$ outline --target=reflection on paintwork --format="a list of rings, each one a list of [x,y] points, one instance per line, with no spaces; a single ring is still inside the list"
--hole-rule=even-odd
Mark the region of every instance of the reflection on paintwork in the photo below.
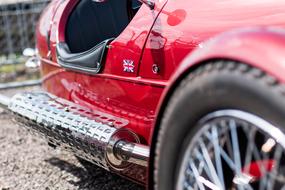
[[[164,7],[165,1],[159,1],[155,10],[151,11],[148,7],[143,6],[125,30],[110,44],[103,72],[92,76],[61,69],[56,62],[55,44],[59,41],[64,41],[65,25],[70,12],[77,1],[64,1],[58,7],[51,26],[51,48],[54,62],[46,62],[42,64],[42,72],[44,76],[44,89],[56,95],[89,107],[93,109],[97,109],[128,121],[126,127],[134,131],[149,143],[150,132],[154,123],[155,111],[162,94],[166,86],[157,84],[166,84],[170,78],[180,65],[183,59],[193,50],[203,47],[203,42],[219,33],[239,27],[245,27],[251,25],[264,26],[270,22],[274,26],[283,26],[285,16],[283,0],[276,0],[273,5],[270,0],[254,1],[219,0],[215,1],[209,0],[198,1],[194,0],[189,0],[186,7],[184,0],[168,1]],[[38,32],[37,37],[38,41],[38,48],[42,57],[46,56],[47,49],[46,44],[46,32]],[[124,72],[122,66],[123,60],[133,60],[134,66],[134,72]],[[48,27],[46,22],[41,21],[39,31],[46,31]],[[153,65],[159,67],[159,72],[153,72]],[[254,5],[257,11],[250,9]],[[51,14],[52,10],[47,10],[47,14]]]
[[[269,22],[273,26],[284,26],[285,11],[284,10],[284,0],[276,0],[273,4],[271,0],[257,1],[259,0],[249,1],[223,0],[211,1],[213,0],[205,0],[199,1],[193,0],[187,1],[187,5],[185,5],[185,1],[178,0],[176,1],[169,1],[156,21],[147,42],[143,57],[139,75],[146,78],[169,80],[172,75],[182,61],[191,51],[201,47],[202,42],[218,34],[232,29],[253,26],[267,26]],[[157,35],[152,35],[158,33],[161,37],[161,39],[166,38],[167,42],[164,47],[160,47],[160,51],[152,50],[157,47],[152,42],[153,40],[157,40]],[[162,70],[159,75],[153,73],[150,67],[154,64],[158,64]],[[160,58],[157,59],[158,54]]]

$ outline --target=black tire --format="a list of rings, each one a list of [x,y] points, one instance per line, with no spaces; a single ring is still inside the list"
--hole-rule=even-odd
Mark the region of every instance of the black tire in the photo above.
[[[241,110],[258,116],[269,122],[275,126],[282,126],[285,122],[285,107],[284,90],[283,85],[278,82],[275,78],[256,68],[240,63],[229,61],[216,61],[204,64],[192,72],[183,80],[180,83],[170,99],[162,118],[155,147],[154,170],[154,190],[174,190],[178,173],[177,169],[181,163],[181,156],[185,151],[186,146],[199,129],[195,127],[198,121],[209,113],[219,110],[230,109]]]

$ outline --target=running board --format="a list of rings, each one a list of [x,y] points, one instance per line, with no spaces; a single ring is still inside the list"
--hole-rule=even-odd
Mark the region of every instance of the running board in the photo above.
[[[74,153],[78,156],[86,159],[91,162],[108,170],[119,171],[125,170],[131,165],[135,165],[144,168],[148,166],[149,151],[149,147],[141,144],[137,135],[126,129],[119,128],[115,123],[119,118],[106,119],[113,122],[102,122],[102,114],[85,108],[73,103],[41,91],[40,93],[21,93],[17,94],[10,99],[4,96],[0,95],[0,106],[5,107],[13,113],[17,121],[28,129],[41,135],[48,139],[49,143],[57,147],[61,147]],[[103,117],[105,119],[112,116],[106,115]],[[122,120],[116,123],[123,124]]]

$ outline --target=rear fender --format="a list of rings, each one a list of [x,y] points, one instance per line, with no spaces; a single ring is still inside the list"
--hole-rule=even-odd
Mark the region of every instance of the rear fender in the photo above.
[[[285,30],[277,28],[256,28],[247,28],[230,31],[217,36],[204,43],[199,45],[199,48],[189,54],[180,65],[170,80],[169,86],[164,92],[159,104],[157,112],[157,119],[151,135],[151,144],[150,167],[148,171],[154,171],[153,164],[155,149],[155,144],[158,134],[161,119],[169,101],[176,88],[183,79],[192,71],[199,66],[213,60],[231,60],[244,63],[260,69],[275,77],[278,80],[283,83],[285,82]],[[152,181],[153,177],[151,172],[149,174],[149,187],[153,186]]]

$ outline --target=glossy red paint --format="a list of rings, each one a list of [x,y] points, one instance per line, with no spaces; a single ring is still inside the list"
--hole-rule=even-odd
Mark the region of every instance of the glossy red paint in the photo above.
[[[176,71],[172,80],[175,81],[175,80],[189,69],[197,64],[204,62],[208,60],[218,59],[222,58],[223,59],[234,60],[242,62],[261,69],[272,75],[280,81],[285,82],[284,72],[285,64],[285,57],[284,53],[285,49],[285,30],[280,28],[268,27],[253,27],[235,30],[223,33],[207,42],[203,44],[204,48],[201,50],[195,51],[185,59]],[[223,46],[219,45],[223,43]]]
[[[46,7],[41,16],[38,23],[37,24],[36,30],[37,48],[39,50],[39,54],[42,58],[46,58],[49,57],[50,54],[49,49],[50,51],[49,42],[49,38],[51,31],[52,22],[57,11],[58,5],[59,7],[60,0],[54,0]]]
[[[140,75],[144,78],[151,78],[155,79],[168,80],[176,70],[186,56],[192,51],[196,49],[203,49],[205,41],[223,32],[239,28],[259,26],[259,27],[266,26],[284,27],[285,25],[284,17],[285,17],[284,1],[278,0],[273,2],[269,0],[261,1],[256,0],[248,2],[249,1],[243,1],[227,0],[229,1],[217,0],[214,1],[210,0],[194,1],[196,0],[186,1],[179,0],[177,1],[169,1],[156,21],[148,39],[142,60],[142,66],[140,69]],[[157,74],[153,73],[151,69],[153,64],[159,65],[160,69],[160,73]],[[223,48],[224,44],[218,44]]]
[[[285,30],[280,28],[262,27],[253,27],[249,28],[237,29],[223,33],[203,43],[203,49],[197,49],[192,52],[186,57],[175,71],[173,75],[169,80],[169,85],[164,91],[157,110],[156,113],[160,114],[163,112],[164,108],[179,82],[193,69],[197,66],[211,60],[223,59],[239,61],[260,69],[275,77],[280,82],[285,83],[284,68],[285,70]],[[155,126],[159,125],[159,119],[161,116],[157,115],[157,120]]]
[[[154,117],[155,110],[161,94],[167,83],[164,81],[154,81],[146,79],[141,79],[138,74],[139,63],[146,39],[153,24],[159,13],[166,1],[162,1],[156,4],[156,10],[152,11],[144,5],[123,33],[119,36],[110,44],[112,47],[108,52],[103,72],[97,75],[88,75],[64,70],[60,68],[56,61],[56,56],[55,47],[57,42],[64,41],[65,26],[68,16],[78,1],[73,1],[63,1],[59,6],[52,22],[50,38],[50,43],[52,55],[51,60],[47,60],[45,56],[40,53],[42,59],[43,85],[46,90],[60,97],[62,97],[93,109],[97,109],[116,116],[128,119],[129,123],[126,127],[140,135],[143,141],[147,143]],[[122,64],[124,59],[129,59],[134,61],[135,65],[135,73],[130,73],[123,72]],[[42,35],[37,39],[41,39]]]
[[[128,121],[125,127],[115,123],[115,127],[123,127],[131,130],[140,136],[142,141],[147,144],[151,143],[153,129],[155,125],[155,120],[163,110],[164,104],[182,75],[193,67],[206,60],[218,58],[226,58],[244,62],[260,68],[277,77],[280,81],[285,82],[284,71],[285,62],[284,55],[285,40],[283,31],[279,29],[272,30],[271,28],[285,28],[285,1],[281,0],[272,1],[268,0],[239,1],[233,0],[204,0],[200,1],[192,0],[156,0],[156,6],[154,10],[150,10],[147,6],[142,6],[134,18],[123,32],[110,44],[111,48],[108,51],[104,68],[100,74],[93,75],[65,70],[58,65],[55,48],[56,44],[65,40],[65,26],[69,15],[79,0],[67,0],[65,1],[53,1],[43,14],[39,23],[37,31],[37,39],[43,77],[43,86],[48,92],[90,108],[104,112],[124,119]],[[123,71],[123,60],[134,60],[135,73],[127,73]],[[248,27],[255,27],[251,30],[241,30],[224,34],[217,38],[211,39],[225,31]],[[212,42],[207,43],[208,39]]]

